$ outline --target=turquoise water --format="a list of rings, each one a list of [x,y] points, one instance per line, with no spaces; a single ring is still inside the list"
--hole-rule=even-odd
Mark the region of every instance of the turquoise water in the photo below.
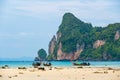
[[[120,61],[90,61],[88,62],[92,65],[89,66],[94,67],[116,67],[120,68]],[[33,61],[0,61],[0,67],[6,65],[8,65],[10,67],[17,67],[20,66],[18,67],[22,66],[27,67],[32,67],[32,65]],[[52,65],[52,66],[57,67],[72,67],[73,65],[71,61],[51,61]],[[82,62],[81,60],[80,62]]]

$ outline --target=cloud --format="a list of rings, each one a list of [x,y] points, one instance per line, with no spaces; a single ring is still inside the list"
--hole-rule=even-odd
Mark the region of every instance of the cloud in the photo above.
[[[22,32],[18,33],[18,36],[34,36],[35,34],[36,33],[31,33],[25,32]]]
[[[27,16],[36,17],[38,18],[39,17],[43,19],[45,18],[48,19],[46,18],[57,17],[61,17],[64,13],[69,12],[71,12],[78,16],[80,18],[86,21],[90,22],[90,20],[94,22],[95,21],[99,22],[99,21],[103,22],[101,21],[107,20],[112,22],[113,20],[113,22],[118,21],[120,21],[120,14],[119,14],[120,12],[118,6],[120,6],[120,1],[118,0],[91,0],[93,1],[89,0],[61,0],[57,1],[55,0],[51,1],[47,0],[13,0],[8,3],[10,3],[10,7],[9,11],[8,9],[9,13],[17,15]]]
[[[82,11],[84,12],[87,8],[87,11],[92,10],[92,11],[95,10],[95,11],[98,10],[103,10],[107,8],[107,7],[114,6],[115,4],[107,0],[108,1],[100,0],[94,0],[92,1],[86,0],[86,2],[83,2],[83,0],[76,0],[72,1],[74,0],[59,1],[43,1],[35,0],[37,1],[29,0],[25,0],[27,1],[21,0],[23,1],[15,0],[17,2],[13,2],[13,4],[12,4],[14,8],[13,10],[20,10],[22,12],[23,10],[23,14],[24,13],[28,12],[26,13],[30,14],[34,13],[34,14],[49,13],[54,13],[64,11],[70,11],[70,10],[72,11],[80,10],[81,13]],[[78,11],[76,11],[78,12],[80,12]]]
[[[35,33],[22,32],[18,33],[0,33],[0,39],[19,39],[24,37],[25,38],[31,37],[36,35],[35,34]]]
[[[42,32],[41,34],[41,32],[37,33],[33,32],[20,32],[16,33],[0,33],[0,39],[29,39],[27,38],[31,39],[35,39],[38,38],[36,39],[44,38],[47,36],[48,37],[50,38],[53,37],[54,34],[52,33],[46,33]],[[45,36],[45,35],[46,35],[46,36]]]

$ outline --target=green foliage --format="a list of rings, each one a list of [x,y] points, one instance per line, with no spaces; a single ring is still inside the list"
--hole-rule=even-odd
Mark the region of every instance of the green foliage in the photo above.
[[[47,60],[53,60],[53,56],[54,55],[50,54],[47,56]]]
[[[91,48],[92,49],[87,48],[89,49],[83,51],[80,56],[80,59],[87,60],[120,60],[120,42],[118,41],[114,41],[116,42],[112,42],[110,43],[108,42],[104,45],[100,47],[95,49]]]
[[[63,19],[62,23],[59,27],[59,28],[58,32],[62,33],[60,40],[62,44],[63,47],[62,48],[63,52],[67,52],[68,53],[76,51],[76,45],[77,43],[81,44],[84,43],[85,40],[85,43],[87,43],[89,39],[85,39],[83,38],[86,37],[87,38],[87,34],[89,33],[92,28],[92,25],[87,23],[85,23],[82,21],[81,21],[74,16],[74,15],[70,13],[66,13],[63,17]],[[84,39],[84,42],[83,40]]]
[[[47,55],[46,51],[44,49],[40,49],[38,52],[38,57],[43,60],[45,60]]]

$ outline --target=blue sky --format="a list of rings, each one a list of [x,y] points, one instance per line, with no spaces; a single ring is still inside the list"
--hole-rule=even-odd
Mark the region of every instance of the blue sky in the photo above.
[[[0,0],[0,58],[10,58],[29,57],[33,57],[37,56],[37,52],[40,48],[44,48],[47,52],[48,50],[48,46],[49,42],[54,34],[56,34],[57,31],[62,19],[62,17],[66,12],[70,12],[83,21],[92,23],[93,26],[106,26],[110,23],[120,22],[120,8],[119,10],[120,4],[120,0]]]

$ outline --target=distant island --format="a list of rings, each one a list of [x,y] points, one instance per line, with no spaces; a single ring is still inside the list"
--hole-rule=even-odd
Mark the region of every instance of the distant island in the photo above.
[[[120,23],[109,24],[107,27],[96,27],[98,26],[93,27],[91,23],[86,23],[82,21],[77,18],[71,13],[65,13],[63,17],[63,19],[61,25],[60,25],[56,35],[55,34],[49,43],[49,54],[46,59],[49,60],[120,60]]]

